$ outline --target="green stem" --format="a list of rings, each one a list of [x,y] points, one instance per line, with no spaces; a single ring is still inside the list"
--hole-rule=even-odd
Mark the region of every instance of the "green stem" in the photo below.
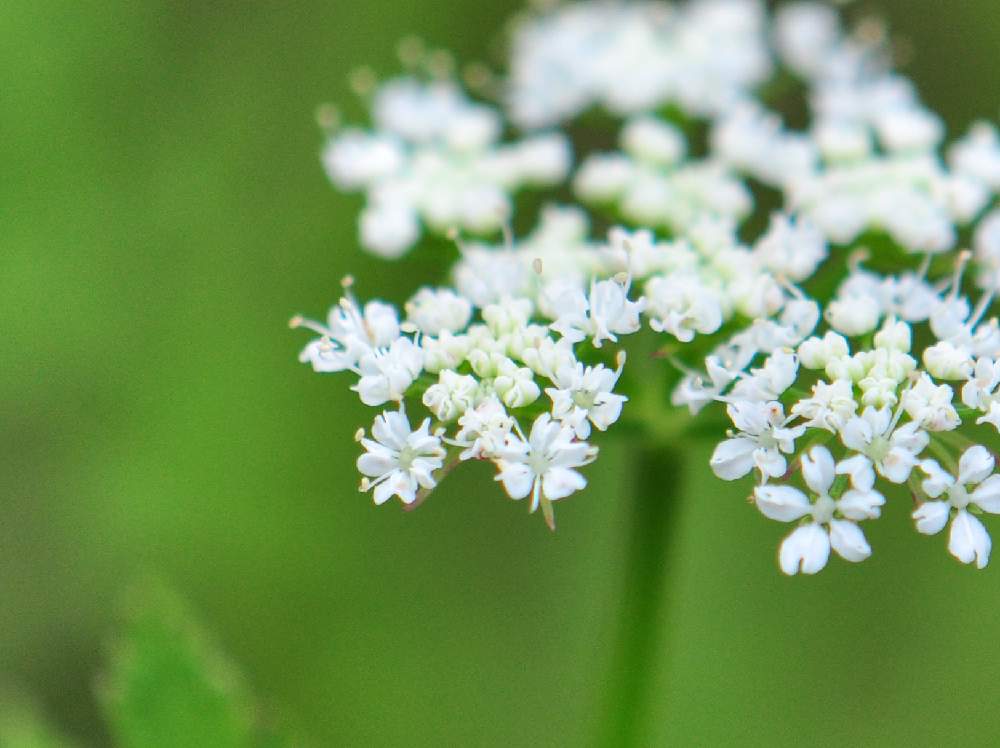
[[[676,535],[683,488],[682,473],[682,457],[674,441],[673,445],[643,443],[637,446],[633,469],[635,477],[635,496],[628,545],[623,599],[620,614],[620,628],[607,689],[608,700],[599,738],[599,746],[629,746],[646,744],[645,731],[660,641],[660,632],[664,630],[664,586],[666,579],[667,551]]]

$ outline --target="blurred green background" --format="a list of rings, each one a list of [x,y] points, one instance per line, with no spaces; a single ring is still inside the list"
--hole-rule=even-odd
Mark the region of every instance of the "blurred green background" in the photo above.
[[[244,678],[270,722],[290,726],[304,743],[320,745],[586,745],[601,731],[632,518],[630,446],[608,444],[588,492],[561,506],[556,536],[493,488],[485,465],[462,470],[412,515],[373,505],[355,491],[353,431],[372,417],[340,379],[316,376],[294,359],[305,337],[284,327],[293,312],[322,315],[348,270],[357,276],[360,295],[381,294],[396,302],[443,271],[415,260],[402,267],[370,260],[356,249],[354,216],[361,201],[333,193],[319,168],[315,107],[324,101],[350,102],[344,76],[360,62],[393,72],[395,40],[413,32],[468,59],[480,57],[512,8],[505,3],[309,0],[293,3],[8,0],[0,6],[4,59],[0,74],[2,248],[0,252],[0,687],[1,699],[33,701],[57,729],[90,746],[111,740],[95,695],[127,585],[151,572],[178,591]],[[706,444],[693,447],[682,505],[673,510],[656,650],[649,655],[654,681],[641,742],[651,745],[991,745],[1000,733],[1000,561],[979,574],[952,561],[941,538],[918,537],[899,503],[867,531],[877,553],[859,568],[835,561],[819,578],[783,578],[773,556],[784,530],[744,504],[745,487],[725,487],[709,475]],[[994,0],[897,0],[876,6],[916,51],[909,68],[927,102],[959,130],[977,116],[996,117],[1000,87],[1000,15]]]

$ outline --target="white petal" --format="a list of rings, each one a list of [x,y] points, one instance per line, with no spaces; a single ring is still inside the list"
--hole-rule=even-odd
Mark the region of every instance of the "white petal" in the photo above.
[[[924,459],[919,464],[920,470],[928,476],[922,483],[920,488],[932,498],[936,498],[945,492],[950,486],[954,484],[954,479],[948,472],[944,470],[936,460],[930,459]]]
[[[930,501],[922,503],[911,515],[916,522],[916,529],[921,533],[929,535],[935,534],[941,531],[947,523],[951,507],[948,502],[940,501]]]
[[[981,483],[972,493],[972,501],[984,511],[995,514],[1000,514],[1000,474],[991,476]]]
[[[373,500],[376,505],[381,505],[388,501],[392,496],[394,492],[393,484],[388,480],[376,485],[373,491]]]
[[[827,532],[817,524],[810,524],[798,528],[794,531],[782,542],[779,554],[780,567],[785,574],[793,575],[801,571],[806,574],[815,574],[826,565],[830,550],[830,541]]]
[[[803,476],[806,483],[814,492],[820,495],[827,494],[835,478],[835,463],[830,453],[825,447],[816,446],[803,456],[801,461]]]
[[[531,491],[536,476],[525,463],[500,461],[501,468],[496,480],[502,481],[504,488],[511,498],[517,500],[524,499]]]
[[[912,453],[901,447],[893,447],[879,465],[881,474],[891,482],[899,484],[906,482],[917,460]]]
[[[546,498],[553,501],[563,498],[586,486],[586,479],[577,471],[561,467],[551,467],[544,475],[542,479],[542,489]]]
[[[844,426],[841,430],[841,439],[844,445],[849,448],[860,452],[865,450],[873,437],[871,426],[867,421],[860,417],[852,417]]]
[[[757,446],[755,441],[742,437],[725,440],[717,446],[710,460],[710,466],[717,476],[724,480],[735,480],[748,474],[753,469],[753,453]]]
[[[844,559],[855,563],[863,560],[871,555],[871,549],[863,533],[857,525],[852,522],[841,520],[830,520],[830,542],[834,550]]]
[[[837,503],[837,508],[847,519],[857,521],[878,518],[880,514],[880,507],[885,504],[885,499],[879,492],[872,490],[864,490],[852,489],[845,492]]]
[[[875,472],[870,459],[863,454],[857,454],[849,458],[841,461],[836,466],[836,474],[845,474],[850,476],[853,487],[862,491],[868,491],[873,488],[875,480]]]
[[[962,484],[976,484],[981,482],[993,472],[995,462],[993,457],[983,445],[975,445],[964,452],[960,458],[958,482]]]
[[[811,505],[806,495],[795,487],[780,485],[766,485],[757,487],[754,492],[756,504],[761,513],[767,517],[778,521],[787,522],[798,519],[809,513]]]
[[[959,560],[967,564],[975,561],[977,568],[983,569],[988,563],[991,547],[991,539],[981,522],[965,510],[960,510],[952,523],[948,546],[949,552]]]
[[[367,452],[359,456],[356,463],[357,468],[361,474],[374,478],[377,478],[398,467],[398,461],[393,455],[383,448]]]
[[[785,458],[777,449],[773,448],[759,448],[753,451],[753,461],[764,476],[769,477],[778,478],[784,475],[787,469],[787,462]]]

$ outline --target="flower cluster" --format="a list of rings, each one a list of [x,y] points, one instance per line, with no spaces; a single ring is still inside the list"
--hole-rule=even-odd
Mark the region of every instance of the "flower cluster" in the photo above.
[[[571,155],[567,139],[558,133],[543,134],[508,143],[499,142],[504,122],[497,109],[471,101],[454,82],[405,76],[384,83],[372,97],[372,131],[351,127],[334,130],[323,152],[323,161],[331,181],[342,190],[364,190],[367,203],[359,218],[360,244],[371,252],[390,259],[405,253],[419,241],[423,226],[442,235],[455,227],[478,234],[496,233],[511,216],[511,193],[523,186],[548,186],[562,182],[570,168]]]
[[[420,287],[402,306],[355,299],[351,280],[324,322],[292,320],[316,333],[300,356],[318,372],[344,372],[363,404],[379,409],[369,433],[359,429],[361,486],[379,505],[395,497],[408,506],[419,504],[446,474],[468,460],[488,461],[509,498],[524,499],[554,527],[553,503],[582,489],[604,431],[623,431],[649,441],[677,439],[695,418],[720,427],[709,467],[723,481],[747,480],[751,500],[766,518],[796,525],[780,545],[779,566],[787,574],[819,572],[833,552],[855,564],[873,554],[860,523],[878,518],[887,501],[911,501],[915,530],[932,535],[949,526],[948,551],[961,562],[986,566],[991,544],[982,515],[1000,512],[1000,479],[990,447],[1000,431],[1000,323],[991,313],[1000,278],[1000,134],[982,121],[948,146],[943,120],[923,106],[912,84],[893,70],[882,27],[868,21],[846,31],[837,10],[817,2],[786,4],[770,16],[756,0],[698,0],[625,4],[594,0],[524,13],[513,26],[509,72],[496,78],[494,103],[479,102],[453,78],[413,75],[384,82],[371,96],[373,130],[335,130],[323,156],[329,175],[340,188],[366,190],[361,244],[391,258],[419,243],[423,226],[453,239],[458,256],[445,285]],[[516,239],[506,230],[513,215],[539,215],[535,229]],[[788,126],[789,100],[810,113],[806,128]],[[515,192],[525,185],[560,188],[541,201]],[[517,128],[550,130],[505,141],[505,117]],[[582,205],[551,203],[572,193]]]

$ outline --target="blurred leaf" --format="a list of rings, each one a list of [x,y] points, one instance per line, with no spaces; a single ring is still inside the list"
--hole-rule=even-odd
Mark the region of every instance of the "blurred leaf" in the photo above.
[[[112,733],[120,746],[150,748],[158,746],[209,746],[223,748],[252,745],[255,716],[253,704],[238,674],[208,640],[180,599],[158,584],[147,584],[130,595],[122,635],[114,644],[109,672],[100,684],[100,694]]]
[[[0,695],[0,747],[23,748],[68,748],[74,744],[62,735],[58,730],[48,723],[45,717],[36,706],[17,696],[4,693]]]

